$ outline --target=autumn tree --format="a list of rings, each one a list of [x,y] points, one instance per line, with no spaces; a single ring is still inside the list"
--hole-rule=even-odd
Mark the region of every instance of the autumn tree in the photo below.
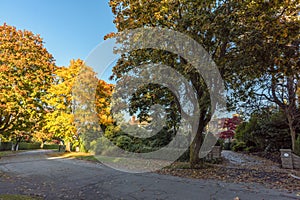
[[[224,131],[220,132],[220,138],[225,139],[229,139],[234,137],[235,133],[235,131],[238,125],[241,124],[242,121],[240,117],[236,115],[235,115],[231,118],[227,118],[221,119],[223,122],[223,127],[221,128],[225,129]]]
[[[100,133],[105,134],[108,130],[112,130],[116,129],[117,125],[115,124],[115,120],[111,112],[112,96],[114,85],[108,83],[103,80],[98,80],[95,73],[92,73],[88,70],[91,68],[87,68],[87,70],[82,70],[78,78],[79,81],[74,88],[74,95],[76,100],[78,104],[75,110],[75,121],[79,130],[81,140],[86,151],[91,151],[95,152],[99,147],[102,143],[99,144]],[[91,79],[93,82],[87,89],[85,82],[90,82]],[[111,132],[112,137],[114,137],[116,132]],[[84,87],[85,89],[81,88]]]
[[[226,14],[232,11],[221,5],[219,1],[194,1],[190,0],[166,1],[139,1],[111,0],[110,5],[115,16],[114,22],[118,31],[125,31],[123,30],[145,27],[154,27],[167,28],[185,34],[203,46],[206,51],[216,60],[224,56],[229,45],[228,34],[231,27],[230,20],[226,18]],[[203,140],[203,131],[211,119],[214,109],[211,105],[210,96],[206,84],[202,78],[201,74],[195,69],[183,58],[166,51],[154,49],[143,49],[134,51],[122,56],[119,60],[113,71],[117,80],[135,66],[149,63],[150,62],[170,66],[186,78],[195,90],[196,92],[197,103],[200,109],[199,118],[199,122],[195,131],[196,134],[190,146],[190,163],[193,168],[199,161],[199,153]],[[149,92],[155,96],[156,90]],[[222,69],[223,75],[229,72]],[[176,100],[169,99],[169,102],[176,102]],[[180,106],[175,103],[173,108]],[[133,104],[134,107],[139,105]],[[149,108],[152,105],[148,104]]]
[[[99,123],[103,131],[104,130],[105,132],[106,127],[112,125],[113,125],[114,121],[113,117],[111,114],[111,101],[114,85],[108,83],[103,80],[98,80],[97,89],[96,87],[95,103],[95,107],[97,115],[99,119]]]
[[[48,90],[48,94],[46,98],[47,102],[47,112],[45,118],[46,123],[44,128],[44,132],[52,133],[53,137],[59,138],[65,142],[67,151],[71,150],[70,144],[76,137],[77,133],[76,128],[74,124],[74,99],[72,95],[72,89],[78,75],[81,69],[84,64],[82,60],[71,60],[69,67],[57,67],[54,73],[55,75],[54,82]]]
[[[298,87],[299,65],[299,3],[295,1],[272,2],[268,1],[194,1],[190,0],[160,1],[140,1],[111,0],[110,5],[115,16],[114,22],[118,31],[143,27],[158,27],[171,29],[186,34],[203,46],[217,64],[224,80],[232,101],[228,101],[228,105],[233,108],[244,104],[249,110],[264,105],[275,104],[283,110],[287,119],[290,129],[293,147],[296,136],[295,128],[296,124],[295,119],[298,115],[298,101],[296,93]],[[191,69],[184,59],[167,52],[150,49],[143,49],[123,55],[113,70],[117,78],[121,77],[138,64],[144,64],[149,62],[162,63],[172,67],[189,79],[196,90],[201,112],[199,126],[196,137],[191,146],[191,165],[197,160],[199,147],[203,141],[201,137],[203,129],[212,116],[209,104],[209,96],[198,73]]]
[[[44,147],[45,142],[47,141],[51,141],[53,138],[53,133],[48,131],[44,126],[42,127],[37,130],[33,132],[32,136],[32,140],[35,141],[39,142],[40,144],[40,148],[43,149]],[[44,122],[40,124],[42,125],[46,125],[45,120]]]
[[[0,27],[0,134],[8,138],[16,139],[16,146],[25,135],[32,134],[36,129],[35,125],[41,120],[41,116],[45,113],[43,97],[45,96],[53,80],[54,60],[43,45],[42,38],[38,35],[36,35],[29,31],[25,30],[24,31],[18,30],[14,27],[5,24]]]
[[[102,80],[98,80],[93,69],[85,65],[84,61],[79,59],[77,60],[71,60],[69,67],[58,67],[55,72],[54,84],[48,89],[47,104],[48,102],[47,113],[45,119],[46,123],[44,132],[52,133],[53,137],[62,139],[65,143],[67,152],[71,150],[71,142],[77,144],[81,142],[85,142],[91,138],[96,138],[97,136],[96,130],[92,133],[89,131],[96,126],[101,126],[104,131],[106,127],[114,123],[110,112],[110,99],[113,88],[113,84],[108,84]]]

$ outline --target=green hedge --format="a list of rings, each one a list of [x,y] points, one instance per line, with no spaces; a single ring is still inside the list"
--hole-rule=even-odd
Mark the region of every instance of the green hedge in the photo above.
[[[44,149],[58,149],[59,147],[59,145],[57,144],[44,144],[43,150]]]
[[[31,143],[21,142],[19,145],[19,150],[29,150],[40,149],[40,143]]]
[[[1,151],[11,150],[11,142],[1,142],[0,148],[0,152]]]
[[[40,149],[40,147],[41,143],[33,143],[21,142],[19,145],[19,150],[31,150]],[[2,142],[0,146],[0,151],[4,151],[11,150],[12,146],[12,143],[10,142]],[[59,144],[45,144],[43,149],[58,149]]]

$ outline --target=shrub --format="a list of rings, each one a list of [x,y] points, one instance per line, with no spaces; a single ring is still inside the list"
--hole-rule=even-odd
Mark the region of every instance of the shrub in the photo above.
[[[1,142],[0,149],[0,151],[4,151],[11,150],[12,147],[12,143],[10,142]]]
[[[29,150],[40,149],[40,143],[33,143],[21,142],[19,145],[19,150]]]
[[[231,147],[233,151],[244,151],[247,147],[245,142],[241,141],[236,141],[232,143],[232,147]]]
[[[294,153],[300,156],[300,134],[297,138],[297,140],[295,142],[295,148]]]
[[[116,145],[121,148],[125,150],[131,150],[132,145],[132,141],[130,137],[123,135],[121,136],[120,136],[117,138]]]
[[[244,142],[246,147],[249,147],[245,150],[252,151],[264,151],[273,152],[278,151],[282,148],[291,148],[291,140],[288,126],[286,122],[286,119],[283,113],[279,111],[262,110],[262,111],[254,113],[251,117],[248,122],[245,122],[238,127],[236,131],[235,139],[240,142]],[[242,144],[238,144],[237,149],[241,149]]]
[[[43,150],[44,149],[58,149],[59,147],[59,145],[57,144],[44,144]]]

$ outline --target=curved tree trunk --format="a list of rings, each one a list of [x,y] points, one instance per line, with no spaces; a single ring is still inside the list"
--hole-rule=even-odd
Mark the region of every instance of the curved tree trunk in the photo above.
[[[190,149],[190,164],[191,168],[195,168],[198,164],[201,168],[204,163],[203,164],[203,159],[201,159],[199,158],[199,154],[203,141],[203,134],[202,134],[204,130],[204,122],[201,122],[201,119],[199,122],[199,125],[194,139],[191,144]]]

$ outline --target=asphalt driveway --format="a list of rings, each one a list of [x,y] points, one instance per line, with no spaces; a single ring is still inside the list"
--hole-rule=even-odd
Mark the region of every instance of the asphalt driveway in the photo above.
[[[167,199],[208,200],[212,199],[231,200],[238,196],[241,200],[264,200],[262,199],[283,200],[298,199],[296,195],[282,191],[264,188],[263,186],[254,184],[237,184],[208,180],[200,180],[161,175],[153,173],[133,174],[117,171],[107,167],[99,163],[95,163],[73,159],[59,158],[51,158],[47,155],[50,151],[38,150],[40,151],[23,152],[13,156],[3,157],[0,160],[0,194],[22,194],[36,196],[51,200],[56,199],[104,199]]]

